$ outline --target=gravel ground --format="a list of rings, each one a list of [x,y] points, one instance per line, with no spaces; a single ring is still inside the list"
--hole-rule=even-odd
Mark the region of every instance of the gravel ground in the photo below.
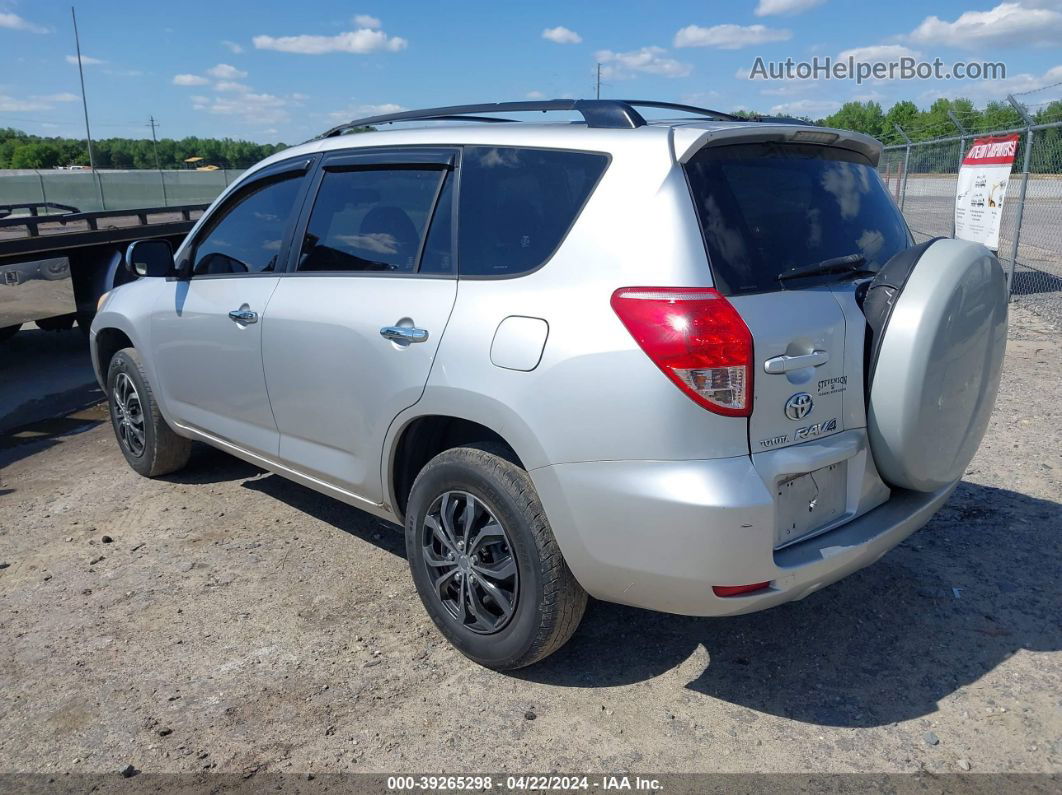
[[[952,500],[928,526],[875,565],[798,603],[734,619],[690,619],[594,602],[573,642],[544,663],[515,674],[497,674],[469,663],[439,638],[414,595],[396,528],[298,486],[203,448],[185,473],[156,482],[139,478],[124,464],[99,406],[0,440],[0,772],[115,772],[131,764],[145,772],[544,771],[1062,771],[1062,508],[1062,335],[1041,318],[1016,305],[1001,395],[985,442]]]

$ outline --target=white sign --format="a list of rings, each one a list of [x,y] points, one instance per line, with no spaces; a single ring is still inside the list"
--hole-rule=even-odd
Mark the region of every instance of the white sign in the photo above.
[[[1019,138],[1018,133],[1006,136],[976,139],[963,161],[959,171],[955,207],[955,238],[981,243],[994,251],[998,249],[1000,228],[1005,197]]]

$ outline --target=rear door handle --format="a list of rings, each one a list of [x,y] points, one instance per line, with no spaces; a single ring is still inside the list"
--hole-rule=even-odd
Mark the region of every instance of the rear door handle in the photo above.
[[[826,364],[829,360],[829,353],[824,350],[816,350],[809,354],[792,356],[788,355],[782,355],[771,358],[764,362],[764,371],[769,374],[779,374],[809,367],[816,367]]]
[[[429,332],[425,329],[413,327],[395,326],[388,326],[380,329],[381,336],[389,340],[402,344],[421,343],[427,341],[429,337]]]
[[[245,308],[240,308],[242,309],[230,311],[227,315],[235,322],[243,324],[250,324],[257,323],[258,319],[258,313]]]

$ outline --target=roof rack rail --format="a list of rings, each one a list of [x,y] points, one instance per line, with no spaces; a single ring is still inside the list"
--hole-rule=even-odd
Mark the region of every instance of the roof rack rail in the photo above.
[[[790,116],[778,116],[757,115],[750,117],[749,121],[760,123],[790,124],[799,125],[810,125],[814,126],[814,122],[810,122],[804,119]]]
[[[321,134],[318,138],[334,137],[356,128],[408,121],[447,121],[508,122],[514,120],[477,115],[485,113],[543,112],[556,111],[575,111],[580,113],[589,128],[632,129],[646,125],[646,120],[635,108],[640,107],[673,110],[725,121],[743,121],[740,118],[714,110],[673,103],[637,100],[599,100],[562,99],[459,105],[397,112],[352,120],[332,128]]]

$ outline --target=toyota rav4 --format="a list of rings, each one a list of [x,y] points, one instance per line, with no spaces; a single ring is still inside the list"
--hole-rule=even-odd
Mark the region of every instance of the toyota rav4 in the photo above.
[[[925,523],[946,502],[983,436],[996,395],[1006,338],[1006,286],[998,260],[984,247],[948,238],[916,244],[876,171],[881,145],[865,135],[778,119],[751,122],[703,109],[652,102],[557,100],[430,109],[357,120],[269,158],[240,176],[210,207],[174,254],[163,240],[138,241],[126,252],[127,281],[104,296],[91,329],[92,355],[122,453],[135,471],[152,478],[185,466],[193,440],[209,444],[403,527],[411,577],[432,621],[462,653],[486,666],[504,670],[531,664],[558,649],[576,629],[589,596],[660,611],[699,616],[732,616],[800,599],[875,561]],[[566,111],[581,120],[520,122],[508,115]],[[646,121],[646,108],[672,118]]]

